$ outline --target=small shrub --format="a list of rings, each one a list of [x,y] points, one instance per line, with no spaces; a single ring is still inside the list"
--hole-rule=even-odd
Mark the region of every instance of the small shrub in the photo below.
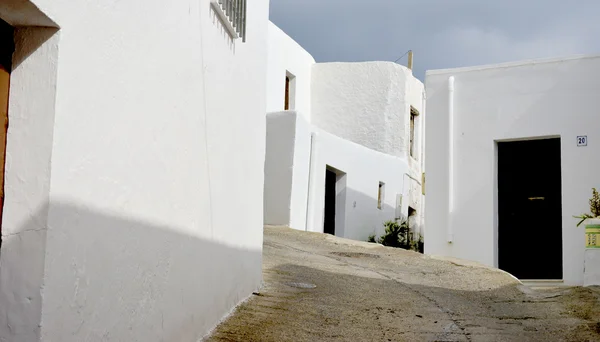
[[[577,225],[578,228],[585,220],[600,217],[600,195],[597,190],[596,188],[592,188],[592,198],[589,200],[590,210],[591,213],[585,213],[579,216],[573,216],[576,218],[580,219],[580,220]]]
[[[594,189],[593,187],[592,192],[593,194],[591,199],[589,200],[590,208],[591,212],[594,217],[600,217],[600,195],[595,187]]]
[[[379,243],[385,246],[409,249],[410,245],[410,231],[408,223],[404,218],[398,222],[390,220],[384,223],[385,231],[384,235],[379,238]]]
[[[424,252],[424,243],[423,236],[419,234],[417,239],[413,239],[411,242],[411,250],[423,254]]]
[[[377,242],[376,240],[376,236],[375,234],[371,234],[370,236],[369,234],[368,241],[368,242],[372,243],[376,243]]]
[[[377,242],[385,246],[400,248],[408,250],[412,250],[420,253],[424,253],[424,246],[423,237],[419,234],[416,239],[411,231],[407,219],[402,219],[398,221],[387,221],[384,223],[385,233],[379,238]]]

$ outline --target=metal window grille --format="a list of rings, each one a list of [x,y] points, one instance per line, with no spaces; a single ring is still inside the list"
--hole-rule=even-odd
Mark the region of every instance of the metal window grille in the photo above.
[[[241,38],[244,43],[246,40],[246,16],[247,0],[214,0],[213,4],[218,4],[218,8],[222,11],[224,21],[227,21],[226,25],[231,25],[228,29],[234,38]]]

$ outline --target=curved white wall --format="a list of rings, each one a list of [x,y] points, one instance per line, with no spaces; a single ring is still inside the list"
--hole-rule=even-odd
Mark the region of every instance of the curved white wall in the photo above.
[[[247,12],[247,43],[233,42],[206,0],[197,1],[177,0],[168,2],[135,0],[115,2],[34,0],[36,6],[62,28],[58,36],[23,62],[16,73],[28,72],[33,84],[56,89],[56,115],[52,126],[37,122],[46,129],[42,137],[54,137],[51,143],[43,140],[20,146],[14,144],[37,131],[9,132],[13,167],[7,173],[9,191],[25,158],[36,158],[30,152],[42,142],[53,149],[51,156],[34,165],[49,165],[51,180],[41,177],[26,188],[47,189],[50,195],[30,196],[17,210],[28,209],[28,214],[11,221],[22,234],[2,244],[2,273],[9,269],[4,262],[19,260],[7,254],[21,255],[21,267],[9,268],[14,272],[40,273],[37,282],[23,282],[31,292],[41,295],[41,312],[30,308],[40,302],[22,290],[10,292],[17,284],[3,283],[1,300],[10,300],[11,310],[0,321],[0,340],[80,341],[84,340],[195,341],[207,332],[231,309],[260,286],[263,217],[262,203],[264,168],[268,18],[268,0],[253,1]],[[28,235],[41,237],[28,247],[36,247],[42,264],[30,266],[31,254],[17,242]],[[28,64],[41,58],[58,67],[57,78]],[[20,126],[20,103],[11,101],[10,123]],[[40,104],[34,94],[21,104]],[[16,216],[8,197],[6,215]],[[58,57],[47,53],[58,46]],[[19,279],[16,273],[1,279]]]
[[[375,150],[395,156],[404,157],[407,153],[409,137],[409,121],[410,105],[422,112],[422,83],[413,77],[410,70],[398,64],[389,62],[363,62],[359,63],[316,63],[312,71],[312,106],[311,123],[320,128],[339,137],[346,139]]]
[[[305,116],[307,120],[310,120],[311,106],[311,73],[312,67],[315,62],[314,58],[295,41],[273,23],[269,21],[269,43],[267,82],[267,112],[275,112],[284,110],[285,96],[285,78],[287,73],[291,73],[295,76],[295,80],[292,86],[291,94],[294,98],[294,104],[290,109],[295,110]]]
[[[500,65],[449,70],[431,71],[427,73],[427,193],[426,216],[427,229],[425,248],[427,254],[441,254],[473,260],[492,266],[497,265],[497,238],[495,234],[497,214],[497,197],[495,141],[552,136],[561,136],[562,179],[563,255],[564,282],[569,285],[583,285],[584,227],[575,228],[577,221],[572,217],[586,211],[592,187],[599,187],[598,170],[600,166],[599,122],[598,117],[600,80],[597,76],[600,71],[600,57],[516,62]],[[447,239],[450,182],[448,177],[450,161],[448,156],[449,136],[449,98],[448,83],[451,76],[455,77],[454,122],[454,184],[452,221],[455,242],[448,244]],[[588,147],[577,147],[578,135],[588,135]]]

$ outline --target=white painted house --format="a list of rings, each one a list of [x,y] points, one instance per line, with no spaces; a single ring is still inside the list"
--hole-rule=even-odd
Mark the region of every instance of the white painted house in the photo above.
[[[383,234],[384,221],[410,215],[410,223],[418,234],[422,225],[423,201],[422,189],[424,93],[423,84],[413,76],[409,68],[390,62],[341,63],[316,63],[312,56],[271,22],[269,29],[269,49],[267,91],[267,147],[265,169],[264,216],[267,225],[286,225],[299,230],[328,233],[351,239],[366,240],[372,233]]]
[[[0,2],[0,113],[8,123],[6,145],[2,142],[5,169],[0,260],[0,341],[196,341],[212,329],[231,309],[261,285],[263,179],[264,175],[268,0],[256,0],[232,13],[245,13],[245,17],[223,16],[219,7],[208,0],[146,1],[142,0],[110,1],[4,0]]]
[[[587,211],[592,187],[599,187],[600,150],[600,77],[600,56],[516,62],[489,66],[429,71],[426,76],[427,112],[426,166],[427,170],[426,241],[425,254],[440,254],[473,260],[508,271],[520,279],[550,281],[567,285],[582,285],[584,277],[584,227],[575,228],[578,220],[572,217]]]

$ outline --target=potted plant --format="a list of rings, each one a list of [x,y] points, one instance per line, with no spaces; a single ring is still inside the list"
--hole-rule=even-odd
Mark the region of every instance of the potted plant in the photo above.
[[[590,213],[586,213],[579,216],[574,216],[580,220],[577,225],[577,228],[586,221],[586,248],[600,248],[600,195],[595,187],[592,190],[592,197],[589,201],[590,207]]]

